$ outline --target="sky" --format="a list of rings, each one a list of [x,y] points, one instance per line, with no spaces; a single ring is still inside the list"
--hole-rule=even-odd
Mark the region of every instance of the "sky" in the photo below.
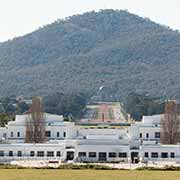
[[[60,19],[76,14],[81,14],[85,12],[94,10],[97,11],[101,9],[125,9],[132,13],[136,14],[143,17],[147,17],[154,21],[164,25],[170,26],[171,28],[180,30],[180,0],[0,0],[0,42],[2,42],[12,38],[24,35],[37,29],[45,25],[53,22],[58,19]]]

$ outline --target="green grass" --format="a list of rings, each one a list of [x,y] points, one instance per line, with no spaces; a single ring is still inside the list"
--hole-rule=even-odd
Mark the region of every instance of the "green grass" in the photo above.
[[[64,170],[56,169],[58,170],[51,169],[53,170],[41,169],[0,169],[0,179],[3,180],[166,180],[179,180],[180,178],[180,171],[138,171],[118,170]]]

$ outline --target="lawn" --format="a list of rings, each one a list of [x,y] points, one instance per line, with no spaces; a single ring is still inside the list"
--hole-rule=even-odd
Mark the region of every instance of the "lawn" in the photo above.
[[[0,180],[179,180],[180,178],[180,171],[136,171],[116,170],[50,170],[46,170],[40,169],[42,170],[30,169],[16,169],[18,170],[12,169],[0,169]]]

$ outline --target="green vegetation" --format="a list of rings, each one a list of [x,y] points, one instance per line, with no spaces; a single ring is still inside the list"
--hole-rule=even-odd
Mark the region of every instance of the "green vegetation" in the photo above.
[[[29,106],[24,102],[19,102],[14,98],[2,98],[4,99],[0,99],[0,127],[4,127],[7,123],[8,121],[12,121],[15,120],[15,115],[17,114],[21,114],[26,112],[27,110],[28,112]]]
[[[137,120],[141,120],[143,115],[149,115],[160,114],[164,113],[164,107],[165,103],[160,101],[161,100],[153,99],[151,97],[144,95],[140,95],[136,93],[131,93],[131,95],[130,93],[125,101],[125,104],[124,104],[126,111],[130,114],[133,119]]]
[[[0,169],[50,169],[71,170],[104,170],[124,170],[129,171],[128,169],[119,169],[107,166],[107,165],[100,164],[86,163],[84,164],[63,164],[58,167],[49,167],[51,166],[45,167],[26,167],[14,165],[6,165],[0,164]],[[180,167],[176,166],[169,166],[167,165],[163,167],[140,167],[135,169],[130,171],[145,171],[145,170],[152,171],[180,171]]]
[[[155,167],[142,167],[135,169],[138,170],[142,170],[145,171],[143,170],[156,171],[180,171],[180,167],[170,166],[166,165],[166,166],[161,168]]]
[[[15,120],[15,116],[14,115],[0,114],[0,127],[4,127],[8,122],[8,121],[12,121]]]
[[[7,115],[11,114],[9,115],[16,114],[20,114],[25,112],[28,111],[29,107],[29,105],[24,101],[20,101],[16,100],[16,97],[8,97],[4,98],[1,98],[0,101],[0,114],[9,114]]]
[[[87,103],[88,97],[88,96],[82,93],[78,93],[74,92],[72,93],[53,93],[48,95],[43,98],[43,102],[44,110],[48,113],[63,115],[64,116],[66,121],[73,120],[77,118],[81,117],[84,112]],[[30,104],[26,104],[26,99],[16,100],[16,97],[10,97],[12,98],[8,98],[0,99],[0,126],[5,126],[6,123],[10,120],[14,120],[14,116],[17,114],[22,114],[26,113],[29,109]]]
[[[102,165],[88,164],[81,165],[71,164],[66,164],[59,166],[59,169],[87,169],[102,170],[115,170],[113,168],[106,166]]]
[[[66,121],[73,121],[82,117],[95,119],[98,118],[98,108],[92,109],[86,108],[86,105],[91,102],[91,98],[87,94],[75,92],[71,93],[61,93],[57,92],[48,95],[43,98],[44,111],[48,113],[63,115]],[[121,109],[127,120],[127,111],[133,119],[137,120],[141,120],[143,115],[147,115],[160,114],[164,112],[164,102],[157,99],[153,99],[150,97],[145,95],[141,95],[136,93],[130,93],[127,97]],[[13,98],[6,98],[1,100],[0,101],[0,126],[4,126],[10,120],[14,120],[14,116],[17,114],[22,114],[27,112],[29,108],[29,104],[26,104],[26,100],[22,101],[18,101]],[[113,110],[111,108],[107,110],[111,119],[114,119]]]
[[[167,171],[161,172],[163,171],[152,171],[154,172],[148,171],[127,171],[115,170],[111,171],[95,170],[51,170],[41,169],[37,170],[33,169],[19,169],[15,170],[11,169],[1,169],[0,173],[1,179],[6,180],[25,180],[23,179],[30,180],[47,180],[52,179],[52,180],[56,179],[71,180],[85,180],[83,179],[90,180],[111,180],[109,179],[117,180],[122,179],[127,180],[131,179],[132,180],[161,180],[165,179],[172,180],[179,180],[180,176],[180,172],[174,171],[173,172]]]
[[[81,117],[85,110],[86,105],[88,97],[85,95],[81,93],[77,93],[73,92],[75,93],[54,93],[49,95],[44,98],[44,108],[46,112],[56,114],[63,115],[65,118],[65,120],[73,120],[77,118]]]
[[[103,10],[99,12],[91,12],[80,15],[76,15],[63,20],[59,20],[34,32],[22,37],[6,42],[0,44],[0,80],[1,84],[0,93],[1,97],[24,95],[29,97],[38,95],[45,96],[51,93],[58,92],[62,93],[73,92],[97,92],[100,86],[108,87],[111,94],[110,98],[121,101],[125,99],[130,92],[137,92],[141,94],[145,92],[149,93],[152,97],[160,97],[164,99],[174,97],[180,98],[179,88],[179,84],[177,80],[180,76],[180,33],[169,28],[155,23],[148,20],[129,13],[126,11]]]

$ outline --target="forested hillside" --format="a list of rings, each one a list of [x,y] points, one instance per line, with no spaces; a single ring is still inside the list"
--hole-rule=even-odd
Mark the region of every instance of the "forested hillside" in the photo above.
[[[24,95],[26,96],[37,95],[45,96],[55,92],[72,92],[95,93],[102,86],[109,88],[115,99],[122,100],[131,92],[141,93],[145,93],[153,97],[165,98],[180,97],[180,84],[179,80],[180,74],[180,33],[164,26],[155,23],[126,11],[110,10],[103,10],[99,12],[91,12],[70,17],[64,20],[59,20],[23,37],[16,38],[10,41],[5,42],[0,45],[0,97]]]

